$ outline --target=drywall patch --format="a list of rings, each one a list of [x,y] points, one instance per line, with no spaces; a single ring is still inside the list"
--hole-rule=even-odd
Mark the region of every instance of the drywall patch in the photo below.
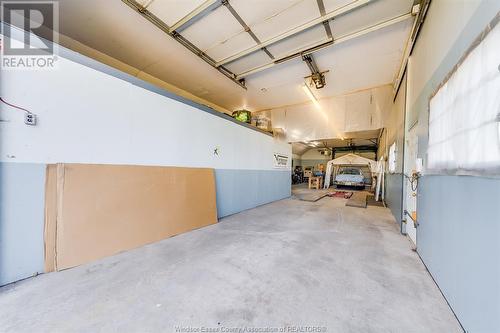
[[[43,231],[45,172],[45,164],[19,163],[2,162],[0,166],[0,286],[9,283],[32,276],[43,271],[44,267],[44,256]]]

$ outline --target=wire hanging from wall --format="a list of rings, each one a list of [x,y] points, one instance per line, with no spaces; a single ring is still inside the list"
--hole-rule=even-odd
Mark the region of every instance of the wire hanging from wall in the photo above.
[[[0,101],[9,106],[13,108],[21,110],[29,113],[32,114],[29,110],[26,109],[10,103],[6,101],[1,97],[0,96]]]
[[[5,104],[13,108],[24,111],[25,112],[24,123],[27,125],[32,125],[30,126],[36,125],[37,119],[36,115],[34,114],[30,111],[26,109],[16,105],[10,103],[6,101],[0,96],[0,101]]]

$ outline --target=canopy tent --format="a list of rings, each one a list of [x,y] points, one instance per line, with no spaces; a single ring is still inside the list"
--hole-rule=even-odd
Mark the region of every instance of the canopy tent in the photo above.
[[[378,162],[352,153],[349,153],[338,158],[331,160],[327,163],[324,185],[325,189],[329,188],[331,179],[332,172],[334,171],[335,167],[342,166],[368,166],[372,174],[377,172],[378,168]]]

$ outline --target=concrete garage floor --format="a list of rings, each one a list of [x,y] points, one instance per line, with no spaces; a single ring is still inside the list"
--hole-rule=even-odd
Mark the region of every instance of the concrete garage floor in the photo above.
[[[222,219],[220,223],[69,270],[57,273],[44,274],[0,289],[0,332],[51,332],[72,331],[81,332],[110,331],[133,332],[175,332],[177,328],[220,328],[246,327],[250,328],[294,326],[319,326],[319,331],[336,332],[460,332],[461,328],[423,265],[405,237],[401,236],[389,210],[379,207],[357,208],[344,206],[346,200],[326,197],[315,203],[286,199]]]

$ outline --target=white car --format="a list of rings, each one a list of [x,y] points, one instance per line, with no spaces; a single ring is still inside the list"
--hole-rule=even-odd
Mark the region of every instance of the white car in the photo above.
[[[345,167],[340,169],[334,180],[334,184],[339,185],[348,186],[365,187],[364,180],[364,176],[360,168],[352,167]]]

